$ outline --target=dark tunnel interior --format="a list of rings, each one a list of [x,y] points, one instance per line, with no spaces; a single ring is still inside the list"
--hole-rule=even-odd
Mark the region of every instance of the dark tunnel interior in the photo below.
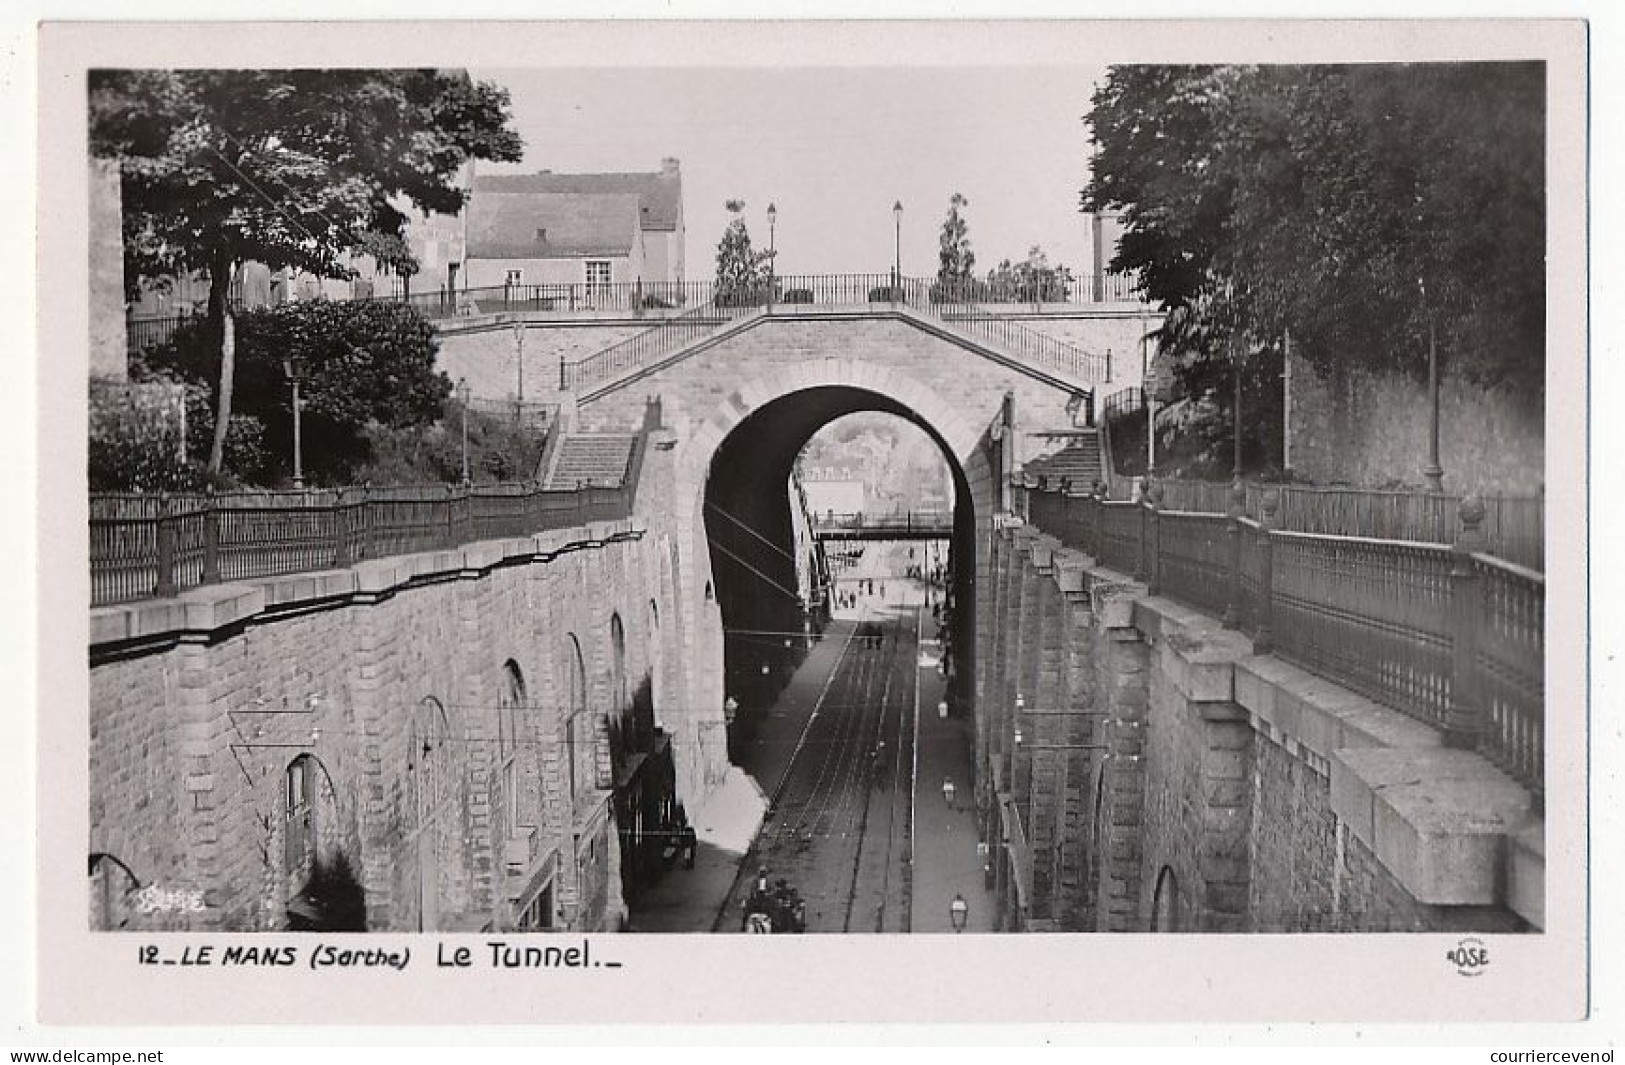
[[[954,527],[950,547],[951,635],[957,689],[964,689],[973,673],[975,511],[965,473],[939,434],[908,407],[877,393],[845,386],[804,390],[765,405],[748,416],[724,439],[713,459],[705,487],[705,515],[715,586],[724,629],[725,692],[736,698],[745,712],[772,702],[806,653],[807,642],[790,634],[821,630],[826,614],[821,603],[804,603],[798,600],[789,478],[804,445],[825,425],[848,414],[870,411],[894,415],[920,427],[935,440],[952,474],[954,487]]]

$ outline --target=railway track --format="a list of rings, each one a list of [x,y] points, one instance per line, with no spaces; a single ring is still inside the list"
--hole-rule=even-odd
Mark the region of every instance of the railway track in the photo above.
[[[906,926],[907,874],[891,867],[906,856],[906,819],[912,757],[907,749],[906,708],[912,697],[914,610],[878,617],[881,646],[867,649],[853,626],[773,792],[768,817],[746,857],[715,927],[730,931],[760,866],[768,869],[770,878],[785,877],[806,899],[808,931],[902,931]],[[788,742],[788,733],[762,742]]]

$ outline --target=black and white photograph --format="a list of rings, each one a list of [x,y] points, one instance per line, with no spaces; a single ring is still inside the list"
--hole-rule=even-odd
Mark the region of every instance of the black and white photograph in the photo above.
[[[42,713],[39,918],[66,1017],[130,1017],[188,967],[212,995],[306,977],[282,1013],[244,1003],[220,1016],[280,1021],[442,1008],[455,969],[509,984],[584,969],[563,1000],[680,963],[707,971],[665,993],[668,1020],[706,988],[733,987],[727,1017],[944,1019],[958,1000],[1016,1001],[1028,986],[1126,950],[1139,965],[1101,1000],[1031,995],[1014,1014],[1058,1020],[1209,1016],[1170,1005],[1219,966],[1301,986],[1303,969],[1271,957],[1333,958],[1372,1006],[1237,992],[1241,1015],[1308,1019],[1563,1019],[1583,1011],[1586,929],[1584,28],[1574,22],[1316,25],[1057,23],[1049,24],[450,24],[444,34],[371,40],[363,24],[241,27],[46,27],[41,200],[63,242],[62,328],[40,338],[66,411],[50,461],[75,489],[56,518],[64,627],[45,636]],[[906,971],[950,972],[937,1003],[880,993]],[[131,1005],[86,1004],[62,980],[128,983]],[[1169,1012],[1121,1003],[1171,970]],[[1434,995],[1384,986],[1385,951]],[[322,968],[346,979],[331,999],[308,976]]]

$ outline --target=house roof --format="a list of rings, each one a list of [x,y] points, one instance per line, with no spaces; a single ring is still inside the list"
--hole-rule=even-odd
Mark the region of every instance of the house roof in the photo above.
[[[478,190],[468,207],[467,256],[472,259],[534,259],[629,255],[638,230],[640,198],[637,194],[576,193],[561,192],[542,195],[504,191]]]
[[[474,180],[472,202],[477,205],[483,194],[552,195],[634,195],[640,199],[641,228],[647,231],[672,231],[677,228],[681,215],[681,177],[673,162],[670,169],[653,173],[558,174],[547,172],[524,175],[477,175]]]

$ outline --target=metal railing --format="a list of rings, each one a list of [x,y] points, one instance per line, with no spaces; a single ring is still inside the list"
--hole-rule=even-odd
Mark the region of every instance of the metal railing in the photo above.
[[[1085,305],[1106,302],[1145,302],[1145,298],[1137,289],[1134,278],[1130,275],[1110,273],[1075,275],[1068,272],[1062,275],[1029,280],[987,278],[945,283],[932,280],[932,294],[951,302],[970,301],[985,304],[1018,305],[1039,310],[1046,306]]]
[[[903,306],[1032,367],[1084,383],[1111,379],[1112,354],[1093,352],[1038,331],[972,301],[961,299],[929,280],[879,273],[830,275],[778,275],[768,283],[723,290],[711,285],[708,300],[683,314],[663,320],[642,333],[574,362],[560,361],[560,388],[581,391],[650,365],[707,336],[723,325],[747,314],[766,313],[780,315],[845,306]]]
[[[1144,581],[1149,590],[1214,614],[1227,625],[1252,634],[1257,653],[1273,653],[1394,709],[1440,728],[1450,744],[1475,747],[1541,799],[1543,795],[1544,717],[1544,575],[1485,554],[1483,527],[1489,509],[1470,499],[1456,505],[1457,525],[1447,544],[1281,529],[1281,488],[1263,491],[1258,518],[1247,517],[1238,497],[1229,497],[1227,514],[1190,505],[1170,509],[1158,483],[1146,502],[1128,503],[1019,486],[1032,525],[1114,569]]]
[[[1116,391],[1105,397],[1102,406],[1102,416],[1105,423],[1109,424],[1113,419],[1143,412],[1145,408],[1144,391],[1140,386],[1131,386]]]
[[[815,533],[836,532],[912,533],[950,535],[954,522],[953,511],[931,509],[884,513],[851,512],[847,513],[830,511],[811,512],[811,525]]]
[[[720,307],[708,303],[681,315],[665,319],[651,328],[576,361],[559,360],[559,387],[561,391],[584,391],[595,385],[606,383],[623,375],[654,364],[687,346],[712,334],[722,325],[748,313],[756,313],[753,306]]]
[[[1275,491],[1278,501],[1277,528],[1307,533],[1448,544],[1454,542],[1461,496],[1418,492],[1295,485],[1268,485],[1250,482],[1245,485],[1244,515],[1258,520],[1266,492]],[[1494,495],[1481,497],[1485,510],[1483,529],[1488,553],[1527,568],[1543,571],[1543,497]],[[1164,509],[1227,513],[1232,505],[1232,483],[1158,479]]]
[[[90,497],[90,562],[92,606],[174,595],[181,590],[218,583],[343,568],[359,560],[450,548],[483,540],[517,537],[599,521],[630,517],[644,438],[640,435],[626,482],[616,487],[585,487],[567,491],[544,490],[535,482],[467,486],[446,485],[269,492],[241,492],[176,495],[95,494]]]
[[[1113,369],[1110,349],[1103,353],[1093,352],[1025,326],[952,288],[925,281],[910,280],[904,282],[904,290],[910,297],[910,306],[972,336],[1018,356],[1027,363],[1084,382],[1111,382]]]
[[[127,346],[132,353],[142,352],[159,347],[168,342],[177,330],[187,323],[201,320],[199,315],[177,315],[157,318],[134,318],[126,322]]]

